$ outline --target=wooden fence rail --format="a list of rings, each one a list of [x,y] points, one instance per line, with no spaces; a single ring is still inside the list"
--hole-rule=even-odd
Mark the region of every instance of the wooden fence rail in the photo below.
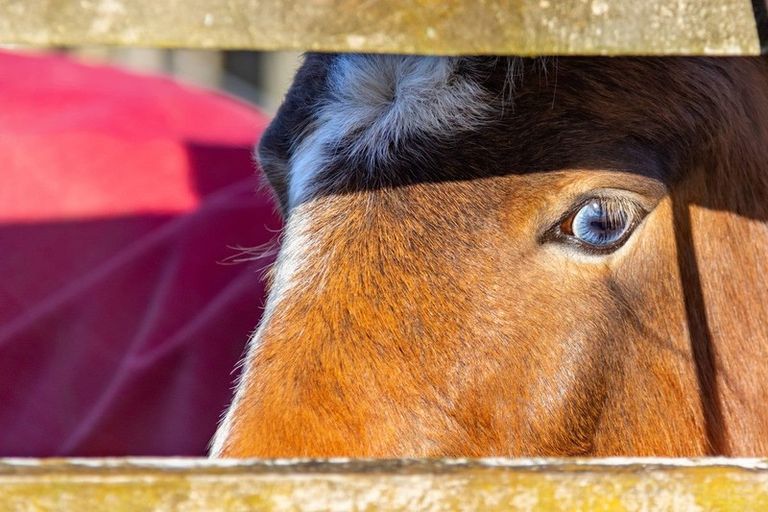
[[[0,511],[74,512],[169,511],[367,511],[508,510],[587,511],[768,511],[768,461],[737,459],[559,459],[408,460],[400,461],[345,460],[319,461],[219,461],[172,459],[8,459],[0,462]]]
[[[160,47],[282,49],[440,54],[516,54],[520,55],[617,54],[759,55],[760,44],[755,15],[765,11],[762,0],[343,0],[0,0],[0,43],[46,46],[99,45],[105,44]]]

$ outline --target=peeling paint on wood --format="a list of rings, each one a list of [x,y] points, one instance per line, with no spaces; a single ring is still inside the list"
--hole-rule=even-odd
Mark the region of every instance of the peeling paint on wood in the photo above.
[[[748,459],[517,459],[376,461],[372,460],[338,460],[214,461],[202,459],[10,459],[0,462],[0,511],[146,511],[305,510],[309,511],[386,510],[420,511],[445,510],[661,511],[665,510],[704,511],[768,510],[768,461]]]
[[[520,55],[569,54],[652,54],[759,55],[760,47],[751,0],[305,0],[0,0],[0,42],[43,46],[107,44],[164,47],[283,49],[439,54],[516,54]]]

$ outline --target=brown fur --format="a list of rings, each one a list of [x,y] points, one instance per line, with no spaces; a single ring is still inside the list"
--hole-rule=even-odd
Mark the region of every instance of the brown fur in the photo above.
[[[411,180],[368,186],[335,183],[287,213],[287,238],[300,221],[310,232],[306,259],[290,278],[297,284],[275,299],[246,362],[241,394],[219,456],[372,456],[376,457],[542,455],[768,455],[768,64],[765,59],[562,59],[542,72],[536,61],[524,61],[513,100],[499,125],[456,146],[440,169]],[[572,205],[575,197],[603,187],[629,190],[650,212],[623,247],[607,256],[584,257],[574,248],[543,242],[539,235]],[[500,73],[488,75],[487,87],[502,89]]]

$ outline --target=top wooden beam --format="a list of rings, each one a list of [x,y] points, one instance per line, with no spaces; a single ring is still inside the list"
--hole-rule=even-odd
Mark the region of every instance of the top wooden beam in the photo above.
[[[455,55],[480,54],[538,55],[759,55],[760,44],[753,6],[764,0],[581,0],[0,0],[0,44],[18,44],[38,46],[112,45],[157,47],[278,49]]]

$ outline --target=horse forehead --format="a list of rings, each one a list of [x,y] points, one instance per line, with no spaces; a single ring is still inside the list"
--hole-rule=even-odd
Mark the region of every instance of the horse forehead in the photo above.
[[[349,172],[374,172],[377,167],[395,162],[401,154],[398,150],[416,135],[422,144],[431,139],[438,140],[456,133],[475,129],[493,116],[492,96],[471,74],[461,69],[460,58],[381,55],[340,55],[329,64],[325,93],[316,103],[313,114],[314,120],[295,143],[290,162],[289,202],[295,206],[312,193],[314,178],[338,158],[358,162],[358,169]]]
[[[461,59],[446,57],[341,55],[333,62],[328,77],[328,98],[322,105],[330,112],[342,112],[336,116],[346,121],[345,126],[357,128],[370,123],[380,124],[392,129],[443,130],[446,122],[472,122],[467,115],[485,110],[486,97],[483,89],[465,72],[459,71]]]

